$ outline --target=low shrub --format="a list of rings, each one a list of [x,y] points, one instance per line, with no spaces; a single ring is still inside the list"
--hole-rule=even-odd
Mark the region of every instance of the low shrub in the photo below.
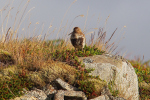
[[[143,61],[139,58],[135,60],[130,60],[130,62],[134,68],[136,73],[138,77],[139,89],[140,99],[142,100],[146,100],[150,99],[150,88],[149,83],[150,85],[150,68],[149,63],[150,61],[142,62]],[[140,84],[146,84],[147,86],[143,85]],[[148,86],[149,86],[149,88],[147,87]]]
[[[2,80],[2,77],[0,80],[0,100],[4,100],[9,99],[20,96],[23,94],[23,88],[27,89],[27,90],[31,88],[33,85],[33,83],[28,80],[26,71],[25,70],[21,70],[23,71],[21,72],[17,75],[12,74],[11,77],[11,79],[8,79]]]

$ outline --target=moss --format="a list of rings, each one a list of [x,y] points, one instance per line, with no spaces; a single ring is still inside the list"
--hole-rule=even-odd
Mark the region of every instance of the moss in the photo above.
[[[12,75],[15,75],[19,73],[21,69],[20,70],[17,66],[13,65],[14,66],[10,66],[6,68],[1,70],[0,73],[0,78],[3,80],[11,79]]]
[[[2,70],[1,73],[2,74],[5,76],[7,76],[11,74],[17,74],[19,70],[17,66],[13,65],[15,66],[9,66],[9,67]]]
[[[10,55],[10,53],[1,49],[0,50],[0,54],[3,54]]]
[[[50,82],[54,80],[59,77],[60,78],[61,78],[69,82],[70,83],[74,82],[75,80],[76,73],[76,69],[64,63],[60,62],[54,62],[56,63],[52,64],[46,66],[41,69],[41,75],[42,73],[43,77],[47,78],[45,79]]]
[[[9,52],[5,51],[0,49],[0,62],[4,63],[5,64],[14,64],[15,62],[15,61],[12,56],[11,56]]]
[[[140,82],[139,85],[139,91],[140,97],[146,99],[150,99],[150,83],[147,83],[143,81],[144,82]]]
[[[95,88],[95,94],[100,95],[101,95],[101,94],[103,87],[107,85],[107,83],[106,82],[99,79],[89,79],[84,81],[87,82],[88,81],[92,83]],[[92,96],[89,98],[93,98],[97,96]]]
[[[43,78],[42,77],[41,73],[37,72],[33,72],[29,74],[29,80],[31,80],[35,85],[36,86],[39,88],[40,88],[46,85],[46,84]]]

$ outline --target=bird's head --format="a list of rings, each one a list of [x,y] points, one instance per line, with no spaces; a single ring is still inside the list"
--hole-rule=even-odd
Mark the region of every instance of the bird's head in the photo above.
[[[68,35],[71,35],[73,33],[77,33],[81,32],[81,29],[78,27],[74,27],[73,32]]]
[[[81,32],[81,29],[79,27],[75,27],[73,30],[73,32]]]

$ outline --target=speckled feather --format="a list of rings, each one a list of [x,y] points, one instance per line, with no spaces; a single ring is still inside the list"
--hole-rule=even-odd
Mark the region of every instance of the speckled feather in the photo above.
[[[84,35],[79,27],[75,27],[72,33],[71,32],[71,36],[70,39],[72,44],[75,48],[76,50],[76,48],[82,50],[83,49],[85,45],[85,39],[86,41],[85,36],[86,35]]]

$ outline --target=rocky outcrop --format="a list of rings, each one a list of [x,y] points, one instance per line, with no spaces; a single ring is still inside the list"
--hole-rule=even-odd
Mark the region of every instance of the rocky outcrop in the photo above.
[[[26,100],[87,100],[87,98],[85,94],[83,93],[85,92],[79,91],[75,91],[73,90],[78,90],[78,89],[61,80],[59,77],[58,79],[56,79],[55,83],[57,84],[55,84],[56,86],[56,88],[50,85],[47,85],[47,86],[43,88],[43,90],[38,89],[34,88],[36,89],[29,91],[24,90],[25,95],[20,97],[15,98],[14,100],[23,100],[21,99]],[[60,89],[64,89],[62,90],[55,90],[57,89],[55,88]]]
[[[79,58],[85,65],[86,68],[94,68],[95,70],[90,73],[91,75],[95,76],[99,76],[100,78],[101,79],[106,81],[108,86],[110,87],[112,91],[118,91],[118,93],[117,95],[126,99],[134,100],[138,100],[139,99],[138,94],[139,96],[138,87],[138,81],[137,76],[134,70],[134,69],[128,61],[119,56],[115,56],[108,54],[104,54],[106,55],[99,55],[88,57],[83,57]]]
[[[84,63],[86,68],[94,68],[95,70],[90,73],[93,76],[99,76],[102,81],[104,80],[104,83],[100,81],[94,80],[90,80],[88,81],[93,81],[94,85],[96,85],[96,91],[98,91],[100,92],[100,96],[88,100],[132,100],[137,100],[139,99],[138,94],[139,96],[138,89],[138,83],[137,76],[135,73],[134,69],[128,61],[122,58],[123,57],[108,55],[110,54],[107,54],[103,55],[99,55],[88,57],[81,57],[78,59]],[[60,79],[60,77],[50,84],[47,84],[43,89],[43,90],[36,89],[26,92],[26,94],[25,95],[20,97],[21,99],[28,100],[87,100],[87,98],[85,94],[81,91],[75,87],[74,87]],[[19,99],[14,99],[17,100],[21,100]],[[106,81],[106,85],[105,83]]]
[[[80,91],[74,87],[63,81],[59,78],[57,79],[56,80],[56,85],[55,83],[56,87],[55,88],[51,85],[49,84],[42,89],[44,90],[42,90],[35,88],[35,89],[30,91],[26,91],[25,88],[23,92],[25,93],[24,95],[20,97],[17,97],[14,99],[11,100],[87,100],[86,94],[85,96],[84,92]],[[125,99],[118,97],[113,97],[110,92],[108,88],[106,87],[105,86],[102,90],[101,94],[102,95],[92,99],[88,99],[89,100],[125,100]]]

